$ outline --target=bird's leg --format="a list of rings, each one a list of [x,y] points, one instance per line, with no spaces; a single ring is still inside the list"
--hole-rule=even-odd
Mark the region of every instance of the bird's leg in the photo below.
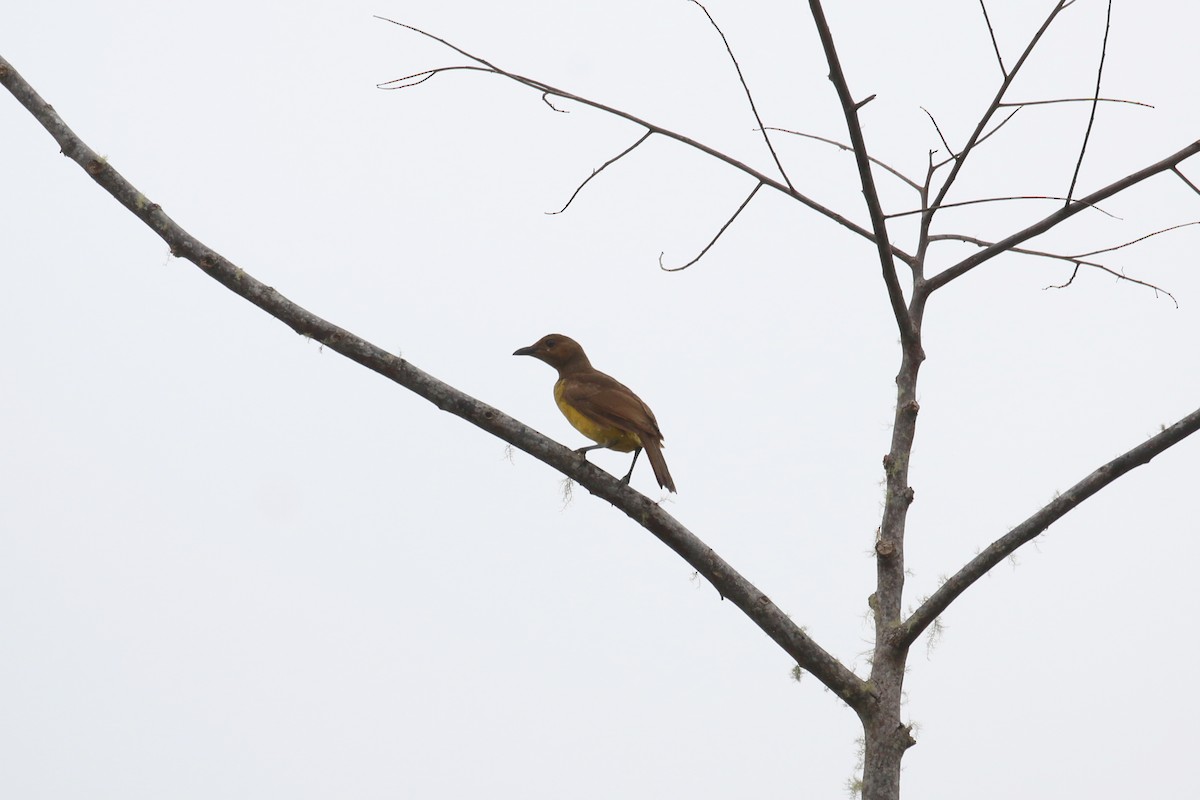
[[[639,456],[642,451],[642,448],[637,448],[634,452],[633,460],[626,476],[621,479],[621,483],[628,485],[630,481],[634,467]]]
[[[606,447],[606,445],[600,444],[596,444],[580,448],[579,448],[574,451],[577,454],[583,455],[592,450],[599,449]]]

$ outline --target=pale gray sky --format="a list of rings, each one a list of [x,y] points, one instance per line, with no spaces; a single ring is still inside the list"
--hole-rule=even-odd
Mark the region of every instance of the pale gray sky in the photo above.
[[[0,98],[1,335],[8,344],[0,384],[0,796],[16,798],[611,798],[838,797],[855,770],[857,720],[813,679],[791,682],[789,659],[660,543],[581,489],[565,507],[557,473],[289,330],[203,276],[97,188],[7,94]],[[679,492],[668,508],[842,659],[865,675],[872,560],[899,351],[872,245],[765,190],[703,261],[681,274],[657,269],[692,258],[751,189],[748,177],[657,138],[595,180],[565,215],[549,216],[590,172],[642,134],[633,126],[575,106],[556,114],[534,93],[485,74],[448,75],[406,92],[379,92],[375,83],[462,59],[371,14],[421,25],[503,66],[651,118],[768,170],[771,165],[721,43],[697,8],[682,0],[559,2],[17,3],[6,5],[0,50],[91,146],[192,233],[295,301],[574,447],[584,443],[553,407],[551,369],[509,353],[551,331],[566,332],[656,409]],[[1195,586],[1197,441],[1188,441],[1094,498],[955,603],[935,649],[916,648],[906,689],[918,744],[905,758],[904,793],[918,798],[1117,797],[1177,794],[1180,765],[1194,758]],[[908,542],[910,603],[1085,473],[1200,405],[1198,231],[1184,230],[1115,254],[1111,263],[1175,292],[1180,307],[1144,288],[1085,272],[1068,291],[1042,291],[1070,274],[1065,266],[1020,257],[994,261],[936,295],[929,308]],[[828,3],[853,91],[878,96],[863,112],[871,153],[918,177],[938,140],[921,106],[960,144],[997,86],[998,68],[976,3]],[[1200,137],[1194,9],[1117,4],[1102,93],[1158,106],[1102,106],[1079,185],[1089,192]],[[844,129],[804,4],[712,2],[769,124],[844,139]],[[1083,104],[1026,110],[978,153],[952,198],[1065,192],[1088,113]],[[1200,217],[1200,197],[1162,176],[1039,243],[1079,253]],[[1088,95],[1094,78],[1105,5],[1081,0],[1064,14],[1013,93],[1019,100]],[[865,219],[851,159],[833,148],[779,137],[778,147],[797,185],[856,220]],[[1031,201],[943,213],[943,230],[996,238],[1055,207]],[[1052,3],[996,2],[991,14],[1008,64]],[[888,211],[914,207],[910,191],[880,176]],[[598,452],[593,461],[621,475],[629,456]],[[649,465],[640,464],[633,485],[651,493]],[[969,251],[947,245],[941,266]]]

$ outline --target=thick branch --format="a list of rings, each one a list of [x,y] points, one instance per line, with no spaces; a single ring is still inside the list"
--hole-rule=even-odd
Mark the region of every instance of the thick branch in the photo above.
[[[1175,168],[1179,164],[1196,153],[1200,153],[1200,139],[1158,162],[1131,174],[1068,205],[1031,226],[1009,236],[950,267],[928,280],[926,285],[930,293],[983,263],[1034,237],[1046,232],[1082,210],[1093,206],[1150,177]]]
[[[901,650],[910,646],[931,623],[972,584],[1019,548],[1037,536],[1081,503],[1133,469],[1146,463],[1200,429],[1200,408],[1163,431],[1099,468],[985,549],[945,583],[908,618],[893,634],[892,645]]]
[[[53,108],[38,95],[7,61],[0,57],[0,81],[57,141],[64,155],[76,162],[104,189],[166,242],[175,256],[186,258],[215,280],[301,334],[386,377],[436,405],[541,460],[608,501],[661,540],[714,585],[799,664],[860,713],[871,704],[871,691],[867,684],[805,634],[771,600],[658,505],[578,455],[513,418],[418,369],[410,363],[309,312],[256,279],[185,231],[74,134]]]
[[[909,313],[893,260],[892,249],[889,244],[886,222],[872,174],[871,163],[858,115],[861,104],[854,101],[839,60],[831,31],[819,0],[810,0],[809,4],[830,70],[829,77],[834,86],[842,107],[856,160],[864,196],[867,206],[890,303],[904,344],[919,347],[918,331]]]

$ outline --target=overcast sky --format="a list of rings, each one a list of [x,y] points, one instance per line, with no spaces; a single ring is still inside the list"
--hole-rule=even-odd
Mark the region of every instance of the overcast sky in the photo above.
[[[0,97],[0,334],[5,342],[0,400],[0,796],[15,798],[776,798],[839,797],[856,770],[857,719],[813,678],[792,682],[788,657],[654,538],[582,489],[567,503],[558,473],[284,327],[180,260],[70,162],[7,93]],[[773,168],[722,44],[698,8],[682,0],[559,2],[44,3],[6,3],[0,50],[90,145],[192,234],[295,301],[572,447],[585,443],[553,407],[551,368],[509,354],[550,331],[568,334],[656,410],[679,491],[667,508],[862,676],[873,636],[867,610],[899,351],[873,244],[765,190],[701,262],[678,274],[658,269],[691,260],[753,187],[747,176],[657,137],[593,181],[565,215],[550,216],[589,173],[642,135],[634,125],[564,102],[556,114],[536,93],[477,72],[448,75],[399,93],[375,84],[462,58],[372,14],[424,27],[502,66],[647,117],[770,172]],[[905,706],[919,744],[905,756],[904,794],[926,800],[1174,795],[1195,751],[1197,496],[1200,440],[1187,441],[1082,506],[951,606],[935,648],[914,647]],[[989,543],[1089,472],[1200,405],[1198,227],[1113,253],[1109,263],[1179,299],[1085,270],[1067,290],[1068,266],[1027,257],[997,259],[944,289],[928,307],[908,544],[910,608]],[[1001,77],[975,2],[827,3],[854,93],[878,96],[862,112],[871,153],[919,179],[938,140],[924,106],[953,145],[964,142]],[[1197,12],[1184,4],[1116,4],[1102,94],[1154,104],[1100,107],[1076,194],[1088,193],[1199,138]],[[711,1],[768,124],[843,139],[844,126],[805,4]],[[1065,193],[1087,122],[1087,104],[1028,108],[976,153],[950,200]],[[1200,196],[1166,175],[1077,218],[1037,244],[1082,253],[1200,218]],[[1064,13],[1012,92],[1020,101],[1089,95],[1094,85],[1105,4],[1081,0]],[[777,135],[779,153],[800,189],[862,223],[866,219],[852,159],[830,146]],[[941,214],[939,231],[996,239],[1054,210],[1054,201],[984,204]],[[1052,2],[990,3],[1000,49],[1010,65]],[[915,208],[913,192],[879,174],[887,211]],[[940,244],[929,261],[944,268],[972,248]],[[593,452],[593,462],[623,475],[628,455]],[[632,485],[658,498],[648,464],[640,463]],[[911,250],[912,222],[895,222],[891,235]]]

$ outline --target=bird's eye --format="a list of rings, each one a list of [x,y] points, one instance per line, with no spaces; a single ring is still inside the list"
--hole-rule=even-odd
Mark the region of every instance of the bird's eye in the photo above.
[[[554,339],[549,339],[544,343],[547,348],[552,348],[556,346],[558,342]]]

